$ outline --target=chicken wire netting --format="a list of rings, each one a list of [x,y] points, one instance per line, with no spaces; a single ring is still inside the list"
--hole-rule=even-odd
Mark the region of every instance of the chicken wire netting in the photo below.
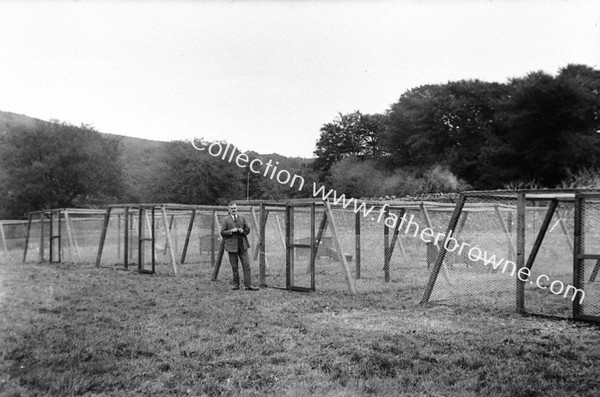
[[[252,283],[284,288],[289,285],[306,288],[312,287],[311,258],[311,243],[319,234],[320,227],[325,226],[315,253],[314,282],[317,290],[371,292],[407,291],[420,298],[430,280],[434,262],[446,240],[445,234],[455,207],[454,203],[414,202],[366,203],[361,211],[330,204],[330,213],[322,202],[308,205],[290,202],[291,212],[286,210],[286,204],[264,205],[264,278],[259,278],[261,207],[239,206],[239,213],[244,215],[251,229],[249,234]],[[574,295],[573,268],[575,207],[572,199],[532,194],[526,195],[524,217],[524,264],[528,261],[545,219],[548,227],[531,268],[531,276],[522,284],[517,283],[517,193],[472,192],[464,194],[465,202],[452,236],[457,247],[447,252],[433,284],[429,302],[514,310],[522,287],[525,312],[571,317]],[[30,225],[25,221],[2,221],[4,240],[0,249],[0,260],[49,261],[52,241],[52,261],[96,263],[103,228],[107,219],[106,233],[99,265],[123,269],[126,256],[129,267],[139,267],[139,237],[155,237],[154,252],[150,242],[143,242],[143,269],[149,269],[153,253],[157,273],[173,274],[175,266],[179,273],[213,277],[221,243],[220,224],[228,212],[227,207],[164,206],[145,207],[140,213],[140,206],[113,206],[108,220],[105,210],[56,210],[33,214]],[[582,200],[580,221],[582,254],[600,255],[600,198]],[[600,286],[597,275],[600,269],[597,258],[579,261],[579,288],[586,293],[579,312],[587,316],[600,316]],[[224,253],[218,275],[219,280],[231,280],[232,274],[227,253]],[[556,203],[552,216],[547,216]]]
[[[150,240],[139,243],[140,239],[150,239],[154,232],[154,250],[155,272],[159,274],[172,274],[177,270],[178,274],[199,275],[212,278],[218,258],[222,239],[220,235],[220,224],[228,214],[228,207],[214,207],[210,209],[187,207],[168,207],[163,210],[161,206],[155,206],[153,216],[151,207],[113,208],[110,215],[100,262],[99,266],[124,266],[126,254],[128,266],[139,267],[139,247],[143,249],[143,261],[142,268],[148,270],[152,259],[152,245]],[[240,207],[237,212],[245,217],[251,231],[248,237],[251,247],[250,254],[253,277],[258,283],[258,257],[257,253],[258,239],[258,215],[250,208]],[[232,275],[227,253],[223,253],[218,278],[229,279]]]
[[[111,207],[107,218],[107,210],[81,210],[77,209],[55,210],[33,213],[31,221],[2,221],[2,230],[6,237],[0,244],[0,261],[21,260],[25,256],[27,262],[49,262],[96,263],[100,267],[125,268],[137,269],[151,270],[153,253],[155,264],[155,273],[174,273],[173,261],[179,273],[199,274],[211,278],[218,256],[221,242],[220,223],[228,213],[228,207],[215,207],[165,206],[164,213],[161,205],[116,205]],[[240,207],[238,212],[245,216],[251,231],[248,238],[251,245],[250,256],[254,282],[258,283],[258,273],[259,214],[251,207]],[[230,278],[232,274],[227,255],[225,252],[219,274],[224,278]],[[101,252],[98,257],[102,233],[106,226]],[[285,261],[274,261],[285,269]],[[150,239],[154,235],[154,251]],[[167,229],[171,239],[170,245],[167,238]],[[282,236],[278,232],[277,241]],[[139,267],[140,257],[143,263]],[[146,239],[141,244],[139,239]]]
[[[3,221],[0,221],[0,263],[13,263],[22,261],[27,232],[27,221],[11,220],[7,220]]]
[[[315,207],[314,235],[317,240],[320,228],[324,225],[319,244],[316,248],[315,261],[315,286],[317,290],[372,292],[382,292],[396,290],[417,291],[423,288],[427,280],[431,263],[431,249],[419,236],[421,227],[429,227],[437,232],[445,228],[452,211],[451,206],[439,206],[434,203],[427,205],[393,203],[384,207],[380,204],[368,205],[365,209],[358,211],[331,206],[331,214],[326,216],[325,206]],[[295,206],[290,213],[293,218],[290,237],[294,246],[290,253],[292,262],[290,280],[295,287],[310,287],[311,223],[311,209],[304,206]]]
[[[594,317],[598,322],[600,319],[600,277],[598,277],[600,272],[600,259],[595,258],[591,259],[577,259],[578,273],[577,287],[584,291],[584,298],[579,305],[579,314],[586,316]],[[579,200],[580,206],[579,229],[580,237],[578,249],[578,254],[587,255],[600,255],[600,198],[596,196],[594,197],[583,197]]]
[[[518,287],[517,276],[517,195],[472,195],[467,195],[453,237],[457,240],[459,249],[448,253],[434,285],[429,301],[455,304],[463,306],[496,308],[514,310],[517,306]],[[531,264],[531,274],[523,284],[524,308],[526,312],[569,317],[572,301],[550,291],[549,284],[556,281],[565,285],[572,283],[573,233],[573,202],[559,202],[554,210],[534,261]],[[527,198],[525,202],[524,219],[524,263],[527,263],[545,218],[549,212],[552,200]],[[448,277],[441,276],[447,271]],[[464,242],[464,250],[459,251]]]
[[[423,228],[429,227],[436,232],[444,228],[451,212],[433,211],[434,206],[426,206],[425,210],[418,206],[401,207],[396,205],[388,207],[377,206],[366,216],[362,213],[356,214],[352,211],[333,209],[332,214],[338,226],[338,235],[343,251],[347,256],[350,273],[358,292],[375,292],[395,290],[420,290],[425,286],[429,272],[431,255],[429,245],[419,237]]]
[[[36,215],[25,227],[25,236],[23,246],[22,258],[27,262],[39,262],[48,261],[50,248],[50,219],[41,213]],[[27,238],[27,233],[30,236]]]
[[[554,293],[573,284],[573,263],[574,205],[572,201],[558,202],[534,261],[531,268],[531,274],[524,284],[524,308],[525,312],[565,317],[572,317],[572,297],[563,293]],[[525,261],[527,262],[534,246],[535,241],[540,231],[545,218],[551,210],[551,200],[526,200]]]
[[[17,236],[14,242],[15,251],[20,249],[20,258],[25,258],[25,262],[66,262],[75,263],[92,262],[95,258],[105,210],[51,210],[32,214],[31,222],[23,221],[16,230]],[[18,256],[14,253],[13,257]]]
[[[265,239],[264,253],[265,259],[265,265],[263,285],[278,288],[286,288],[286,216],[285,205],[278,207],[269,207],[265,208],[265,216],[266,222],[264,227]],[[256,259],[260,260],[260,257],[255,253],[253,256],[252,268],[254,273]]]

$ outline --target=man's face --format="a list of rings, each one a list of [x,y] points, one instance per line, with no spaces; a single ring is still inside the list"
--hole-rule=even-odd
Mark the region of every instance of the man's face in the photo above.
[[[237,205],[235,204],[233,204],[229,206],[229,211],[231,215],[236,215],[237,213]]]

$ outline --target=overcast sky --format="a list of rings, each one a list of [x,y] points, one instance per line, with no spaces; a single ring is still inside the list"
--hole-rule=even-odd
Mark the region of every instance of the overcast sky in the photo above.
[[[572,62],[600,69],[600,1],[446,1],[264,1],[173,1],[135,2],[111,1],[60,1],[0,2],[0,109],[47,120],[57,119],[75,124],[86,123],[103,132],[161,140],[202,138],[232,142],[241,149],[311,158],[320,127],[343,113],[359,110],[365,113],[383,112],[407,90],[421,85],[467,79],[503,82],[539,69],[552,74]]]

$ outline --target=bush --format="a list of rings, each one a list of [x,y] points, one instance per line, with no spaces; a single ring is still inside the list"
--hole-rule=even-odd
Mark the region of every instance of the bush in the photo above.
[[[353,197],[379,197],[388,195],[403,196],[427,193],[441,193],[454,192],[466,189],[468,186],[445,167],[438,165],[431,167],[420,176],[415,172],[399,169],[392,171],[383,170],[378,168],[374,160],[361,160],[354,156],[348,156],[335,164],[331,169],[331,185],[338,192]]]
[[[376,196],[381,194],[382,190],[382,182],[385,178],[385,174],[376,168],[374,160],[361,160],[354,156],[348,156],[333,165],[331,169],[331,185],[337,192],[346,194],[348,196],[355,197]]]
[[[557,187],[562,188],[570,188],[593,189],[600,189],[600,170],[593,168],[584,168],[575,173],[569,171],[567,178]]]

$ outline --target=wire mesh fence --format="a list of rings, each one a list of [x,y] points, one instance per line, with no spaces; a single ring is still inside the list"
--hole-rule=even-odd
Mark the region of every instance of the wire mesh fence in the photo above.
[[[573,195],[531,194],[522,193],[522,206],[519,208],[519,194],[513,192],[501,193],[474,193],[465,194],[465,201],[454,236],[462,247],[463,242],[470,245],[463,250],[464,263],[457,266],[445,262],[450,274],[450,281],[438,276],[429,301],[444,302],[467,306],[515,309],[525,312],[564,317],[572,317],[572,296],[556,293],[563,285],[565,290],[573,281],[573,216],[574,212]],[[524,272],[521,276],[524,281],[517,280],[520,267],[525,266],[530,270],[528,278]],[[518,259],[519,251],[523,252],[520,266]],[[522,219],[521,231],[519,234],[519,215]],[[519,239],[523,239],[522,244],[523,250],[519,249]]]
[[[265,214],[263,215],[266,221],[264,226],[265,244],[264,248],[265,262],[264,276],[261,284],[278,288],[286,288],[286,217],[285,206],[272,206],[264,207]],[[253,260],[261,259],[255,253]],[[255,230],[250,233],[258,234]]]
[[[510,262],[515,262],[516,229],[513,222],[516,217],[516,200],[501,198],[494,199],[483,196],[467,196],[452,237],[457,241],[443,242],[449,250],[452,249],[445,259],[433,289],[430,301],[457,304],[463,306],[477,306],[486,305],[501,308],[515,308],[516,285],[515,280],[510,274],[516,264],[511,267]],[[477,259],[481,255],[499,260],[505,259],[496,270]],[[505,265],[508,271],[502,272]]]
[[[579,212],[575,218],[576,222],[575,243],[576,254],[575,258],[577,275],[575,275],[576,287],[582,289],[585,294],[585,298],[580,304],[576,304],[575,313],[575,317],[599,321],[600,317],[600,280],[597,275],[600,271],[600,195],[579,195],[576,200],[577,208]]]
[[[42,211],[31,213],[29,221],[12,221],[16,227],[12,229],[8,241],[12,240],[11,258],[28,261],[48,262],[69,262],[73,263],[92,262],[97,249],[100,232],[105,210],[54,209],[54,210]]]
[[[426,201],[366,202],[363,208],[350,208],[323,202],[256,203],[237,207],[250,226],[252,283],[281,288],[297,288],[366,293],[410,290],[424,301],[464,306],[497,308],[568,317],[572,317],[573,301],[586,294],[579,309],[582,316],[600,317],[600,281],[596,281],[600,266],[600,197],[596,196],[577,202],[574,192],[491,192],[470,192],[462,194],[459,213],[455,203]],[[112,205],[109,215],[105,210],[57,210],[32,214],[31,222],[2,222],[3,244],[1,252],[3,260],[25,257],[31,261],[97,262],[99,266],[120,267],[132,266],[162,274],[178,273],[227,280],[232,279],[227,253],[221,253],[220,223],[228,213],[228,207],[162,205]],[[524,282],[516,279],[521,265],[531,270]],[[577,256],[578,241],[584,258],[572,265]],[[264,271],[260,272],[260,259],[264,254]],[[104,233],[101,253],[98,247]],[[581,230],[575,239],[577,224]],[[222,266],[215,269],[220,257]],[[438,264],[444,250],[444,260]]]
[[[405,289],[416,290],[423,287],[427,281],[432,256],[431,249],[420,237],[420,229],[430,226],[432,231],[438,232],[445,227],[453,206],[444,206],[434,203],[396,203],[384,205],[375,203],[370,205],[361,211],[351,210],[332,206],[329,213],[322,204],[315,209],[315,218],[313,235],[319,240],[315,255],[315,279],[316,289],[337,291],[380,292]],[[311,209],[293,205],[290,237],[295,245],[293,252],[293,282],[299,286],[308,286],[308,279],[311,250],[309,246],[311,239]]]
[[[549,224],[531,267],[531,274],[528,281],[524,283],[524,307],[526,312],[568,317],[572,316],[572,297],[561,294],[553,294],[560,289],[555,287],[551,284],[566,286],[573,284],[573,234],[574,230],[573,215],[574,211],[573,202],[559,202],[550,219],[552,201],[546,200],[528,200],[526,208],[525,255],[527,263],[535,246],[536,237],[542,232],[544,218],[548,216]]]
[[[27,232],[27,227],[28,221],[10,220],[0,221],[0,263],[11,263],[14,261],[18,261],[22,260],[25,244]]]
[[[422,288],[427,280],[428,270],[427,246],[419,237],[416,228],[426,225],[425,217],[421,208],[409,206],[405,207],[395,206],[386,207],[380,205],[372,207],[372,211],[366,217],[362,214],[356,214],[352,211],[336,209],[332,209],[332,214],[338,226],[338,234],[343,253],[348,260],[351,275],[357,292],[375,292],[404,289]],[[339,282],[335,284],[331,283],[323,287],[330,288],[336,285],[340,286]],[[406,220],[401,226],[402,219]],[[338,270],[337,274],[344,274]]]
[[[113,206],[106,222],[106,234],[100,258],[97,264],[100,266],[149,268],[154,257],[154,272],[160,274],[172,274],[176,272],[189,275],[203,275],[210,278],[218,259],[221,242],[220,223],[228,213],[227,207],[160,205],[149,205],[145,206]],[[258,218],[252,207],[240,207],[237,212],[245,217],[252,231],[248,236],[251,246],[251,258],[254,263],[254,272],[258,275],[257,249],[258,243],[257,226]],[[227,278],[232,276],[226,252],[222,256],[222,262],[227,265],[220,268],[220,277]],[[140,261],[143,257],[143,262],[140,267]],[[139,254],[142,249],[143,255]]]

